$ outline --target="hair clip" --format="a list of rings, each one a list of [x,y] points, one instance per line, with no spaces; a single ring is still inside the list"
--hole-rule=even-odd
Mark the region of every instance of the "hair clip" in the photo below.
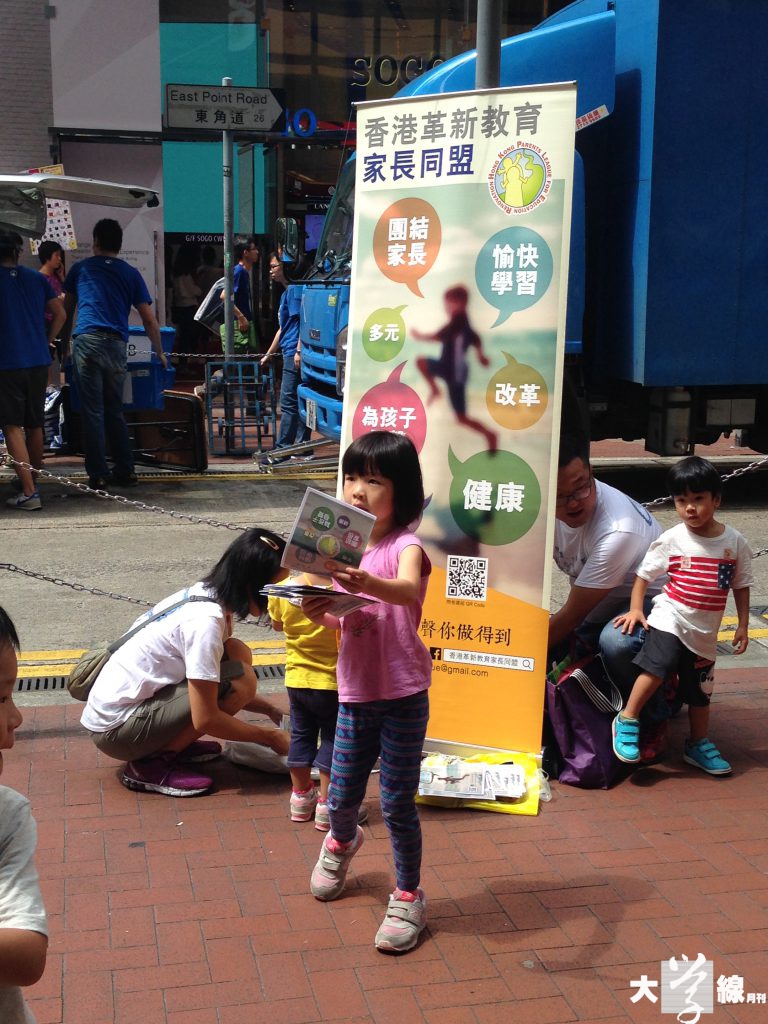
[[[259,539],[271,548],[276,552],[280,551],[279,545],[271,538],[261,535],[260,534]]]

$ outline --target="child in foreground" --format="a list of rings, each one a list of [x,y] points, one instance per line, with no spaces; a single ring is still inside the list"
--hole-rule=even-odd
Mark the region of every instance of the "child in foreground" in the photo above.
[[[330,827],[327,801],[334,739],[338,712],[338,691],[336,675],[338,648],[336,632],[307,618],[301,607],[286,598],[270,595],[268,607],[272,628],[285,634],[286,656],[286,688],[289,698],[291,721],[290,746],[287,759],[292,785],[289,809],[292,822],[304,822],[314,818],[316,830],[327,832]],[[290,580],[291,584],[326,586],[330,583],[328,577],[305,573]],[[319,788],[314,786],[310,775],[313,765],[319,772]],[[362,807],[359,822],[366,820],[368,810]]]
[[[710,696],[713,687],[717,637],[729,589],[733,589],[738,621],[732,644],[739,655],[747,648],[752,552],[740,532],[714,519],[721,502],[721,479],[715,467],[708,461],[692,455],[676,464],[669,473],[668,483],[681,523],[661,535],[651,546],[637,570],[629,613],[615,618],[614,624],[630,634],[638,623],[651,631],[633,662],[643,670],[635,682],[625,708],[613,721],[613,749],[619,759],[628,763],[639,762],[639,714],[666,677],[677,671],[679,679],[678,696],[689,705],[690,738],[684,749],[684,761],[715,776],[731,773],[731,767],[708,737]],[[669,578],[646,620],[643,612],[643,602],[648,583],[666,573]]]
[[[28,801],[13,790],[0,785],[0,1021],[4,1024],[34,1024],[34,1018],[23,1000],[20,987],[32,985],[40,979],[45,967],[48,943],[46,917],[33,860],[37,837],[36,826]],[[3,751],[14,746],[14,732],[22,722],[22,716],[14,704],[13,695],[17,674],[18,637],[13,624],[6,612],[0,607],[0,775],[3,767]]]
[[[377,516],[371,537],[359,568],[342,568],[333,577],[346,591],[367,596],[377,601],[340,619],[329,613],[330,601],[321,597],[306,599],[302,607],[312,620],[341,631],[337,673],[340,705],[334,745],[328,804],[331,830],[325,839],[311,878],[311,892],[318,900],[332,901],[342,894],[350,861],[363,844],[364,832],[358,825],[358,814],[371,770],[380,756],[381,809],[393,847],[396,881],[383,922],[374,938],[377,949],[396,954],[413,949],[426,924],[426,898],[419,885],[422,847],[421,827],[415,802],[429,711],[428,692],[432,669],[431,656],[417,633],[431,565],[419,539],[407,527],[421,516],[424,499],[422,479],[416,448],[406,436],[379,431],[359,437],[345,452],[342,462],[344,500]]]

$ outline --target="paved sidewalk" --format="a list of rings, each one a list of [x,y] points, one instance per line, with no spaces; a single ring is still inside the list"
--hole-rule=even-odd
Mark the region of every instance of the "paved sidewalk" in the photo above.
[[[50,918],[51,944],[46,975],[27,995],[40,1024],[301,1024],[331,1020],[373,1024],[554,1024],[571,1021],[673,1022],[646,999],[632,1004],[630,981],[643,975],[660,980],[660,960],[703,953],[714,962],[714,975],[743,976],[745,993],[768,991],[768,762],[765,727],[768,700],[762,671],[736,668],[719,672],[712,734],[736,768],[732,778],[712,779],[680,762],[684,719],[672,722],[674,756],[605,793],[553,785],[553,798],[535,818],[422,808],[430,929],[417,949],[400,959],[381,955],[371,945],[391,883],[389,845],[371,784],[372,811],[363,849],[352,864],[348,892],[334,904],[320,904],[308,894],[308,877],[322,838],[311,825],[287,820],[288,779],[245,770],[224,761],[212,765],[218,792],[187,801],[130,792],[117,782],[117,764],[101,757],[77,725],[79,705],[24,707],[25,723],[5,761],[3,781],[30,796],[39,826],[38,863]],[[715,1004],[711,1022],[765,1020],[765,1007]]]

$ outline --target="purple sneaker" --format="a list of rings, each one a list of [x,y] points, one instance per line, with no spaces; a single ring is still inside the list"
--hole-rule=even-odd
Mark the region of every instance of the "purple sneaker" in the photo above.
[[[216,741],[196,740],[177,754],[177,760],[186,763],[200,763],[213,760],[222,756],[222,745]]]
[[[173,754],[165,753],[127,763],[121,778],[123,785],[130,789],[143,792],[155,792],[170,796],[187,797],[199,795],[209,791],[213,781],[206,776],[199,775],[178,766],[178,760]]]

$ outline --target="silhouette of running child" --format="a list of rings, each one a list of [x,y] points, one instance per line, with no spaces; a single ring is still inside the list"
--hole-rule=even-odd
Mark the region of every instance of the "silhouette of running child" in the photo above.
[[[485,438],[490,451],[495,452],[497,448],[497,435],[478,420],[468,416],[466,410],[466,388],[468,373],[467,353],[471,347],[476,350],[478,360],[483,367],[489,366],[489,360],[483,350],[480,337],[470,324],[467,312],[469,297],[468,289],[462,285],[450,287],[443,295],[448,322],[432,335],[412,329],[411,334],[419,341],[439,341],[444,346],[438,359],[418,357],[416,364],[428,383],[430,390],[426,405],[430,405],[441,394],[435,378],[440,378],[445,381],[449,399],[459,423],[482,434]]]

